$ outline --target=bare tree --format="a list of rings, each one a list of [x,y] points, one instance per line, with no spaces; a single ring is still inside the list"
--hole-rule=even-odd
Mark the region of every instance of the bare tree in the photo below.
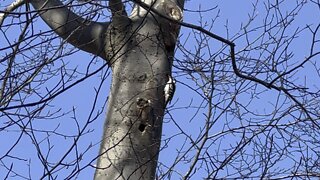
[[[130,1],[110,0],[105,2],[97,1],[67,1],[63,3],[57,0],[37,1],[18,1],[8,4],[0,13],[1,36],[1,60],[0,77],[1,83],[0,98],[1,136],[12,136],[15,141],[8,141],[0,152],[0,175],[4,178],[34,179],[34,168],[41,169],[43,173],[35,178],[62,179],[82,178],[86,172],[95,169],[95,179],[265,179],[283,179],[290,178],[303,179],[320,177],[319,105],[319,65],[316,61],[320,53],[319,44],[319,21],[298,21],[307,11],[320,12],[320,2],[314,1],[298,0],[294,2],[276,1],[257,1],[247,6],[250,11],[246,20],[240,23],[240,28],[228,23],[222,24],[223,2],[211,2],[206,9],[184,9],[184,0],[168,1],[136,0]],[[85,109],[87,115],[81,116],[77,106],[68,110],[55,105],[60,98],[95,78],[90,104]],[[170,75],[178,78],[178,96],[167,108],[164,96],[164,87]],[[107,102],[108,104],[102,138],[97,138],[93,128],[99,126]],[[29,141],[29,145],[37,155],[26,155],[18,153],[25,141]],[[91,53],[89,61],[74,62],[69,60],[78,58],[79,50]],[[199,22],[182,21],[183,10],[185,15],[197,15]],[[225,27],[223,37],[214,34],[216,26]],[[48,30],[39,29],[43,21],[50,26]],[[104,91],[109,82],[111,88],[108,97]],[[12,36],[11,31],[19,28],[20,35]],[[196,4],[207,4],[200,2],[190,2],[194,8]],[[180,26],[184,28],[177,42]],[[95,152],[100,143],[100,153]],[[21,171],[22,163],[26,171]],[[70,121],[75,124],[71,128]],[[65,145],[60,142],[67,140]]]
[[[112,14],[112,21],[108,23],[100,23],[85,19],[70,11],[68,7],[56,0],[40,1],[35,0],[30,2],[42,18],[59,36],[80,49],[89,52],[106,60],[112,71],[112,82],[106,121],[96,170],[95,179],[141,179],[154,179],[160,145],[162,121],[164,113],[164,86],[171,75],[171,67],[174,48],[179,31],[179,26],[151,12],[151,10],[157,11],[166,17],[178,21],[182,19],[182,10],[175,1],[151,1],[139,2],[143,4],[144,8],[138,5],[134,8],[130,17],[126,13],[124,5],[120,0],[110,0],[108,6]],[[7,86],[8,76],[4,76],[3,87]],[[11,60],[6,74],[10,74]],[[162,33],[170,27],[170,33]],[[46,174],[50,174],[55,168],[51,168]],[[184,1],[180,1],[179,5],[183,5]],[[16,2],[17,6],[22,4]]]

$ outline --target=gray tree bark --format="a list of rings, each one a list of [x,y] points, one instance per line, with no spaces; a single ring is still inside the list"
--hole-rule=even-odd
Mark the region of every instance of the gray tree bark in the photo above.
[[[141,1],[135,0],[136,6],[128,18],[121,0],[109,0],[109,7],[112,13],[112,21],[107,23],[92,22],[84,19],[72,12],[58,0],[30,0],[33,6],[48,25],[60,36],[76,47],[105,59],[112,69],[112,82],[103,134],[99,156],[96,167],[95,180],[132,179],[154,179],[155,175],[161,139],[162,125],[165,107],[163,90],[168,76],[171,72],[174,48],[180,25],[167,19],[181,20],[184,0],[147,0]]]

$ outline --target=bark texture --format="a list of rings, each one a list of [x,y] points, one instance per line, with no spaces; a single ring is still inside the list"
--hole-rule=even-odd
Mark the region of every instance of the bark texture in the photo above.
[[[171,73],[173,52],[179,29],[179,25],[157,15],[160,13],[168,18],[176,20],[182,20],[182,6],[185,1],[155,0],[133,1],[137,3],[129,18],[126,14],[124,6],[120,0],[110,0],[109,4],[112,14],[112,23],[99,23],[87,21],[68,10],[61,2],[54,0],[43,1],[33,0],[32,4],[49,26],[70,43],[83,50],[97,55],[105,59],[112,68],[112,82],[107,113],[98,161],[96,167],[95,180],[134,179],[154,179],[155,175],[161,139],[162,125],[165,107],[163,90],[167,80],[167,75]],[[158,10],[158,14],[151,12]]]

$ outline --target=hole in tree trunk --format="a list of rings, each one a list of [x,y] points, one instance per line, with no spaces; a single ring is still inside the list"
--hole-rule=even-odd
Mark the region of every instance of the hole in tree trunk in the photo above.
[[[139,126],[139,130],[142,132],[145,130],[146,126],[145,124],[140,124]]]

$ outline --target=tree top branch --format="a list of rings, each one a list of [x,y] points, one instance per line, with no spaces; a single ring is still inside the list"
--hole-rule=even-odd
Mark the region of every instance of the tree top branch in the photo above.
[[[43,20],[60,36],[66,40],[66,41],[82,50],[88,52],[106,59],[106,56],[104,50],[104,44],[105,40],[104,38],[104,34],[110,22],[105,23],[95,22],[85,19],[81,17],[69,10],[69,8],[58,0],[45,0],[47,1],[39,0],[28,0],[39,13]]]

